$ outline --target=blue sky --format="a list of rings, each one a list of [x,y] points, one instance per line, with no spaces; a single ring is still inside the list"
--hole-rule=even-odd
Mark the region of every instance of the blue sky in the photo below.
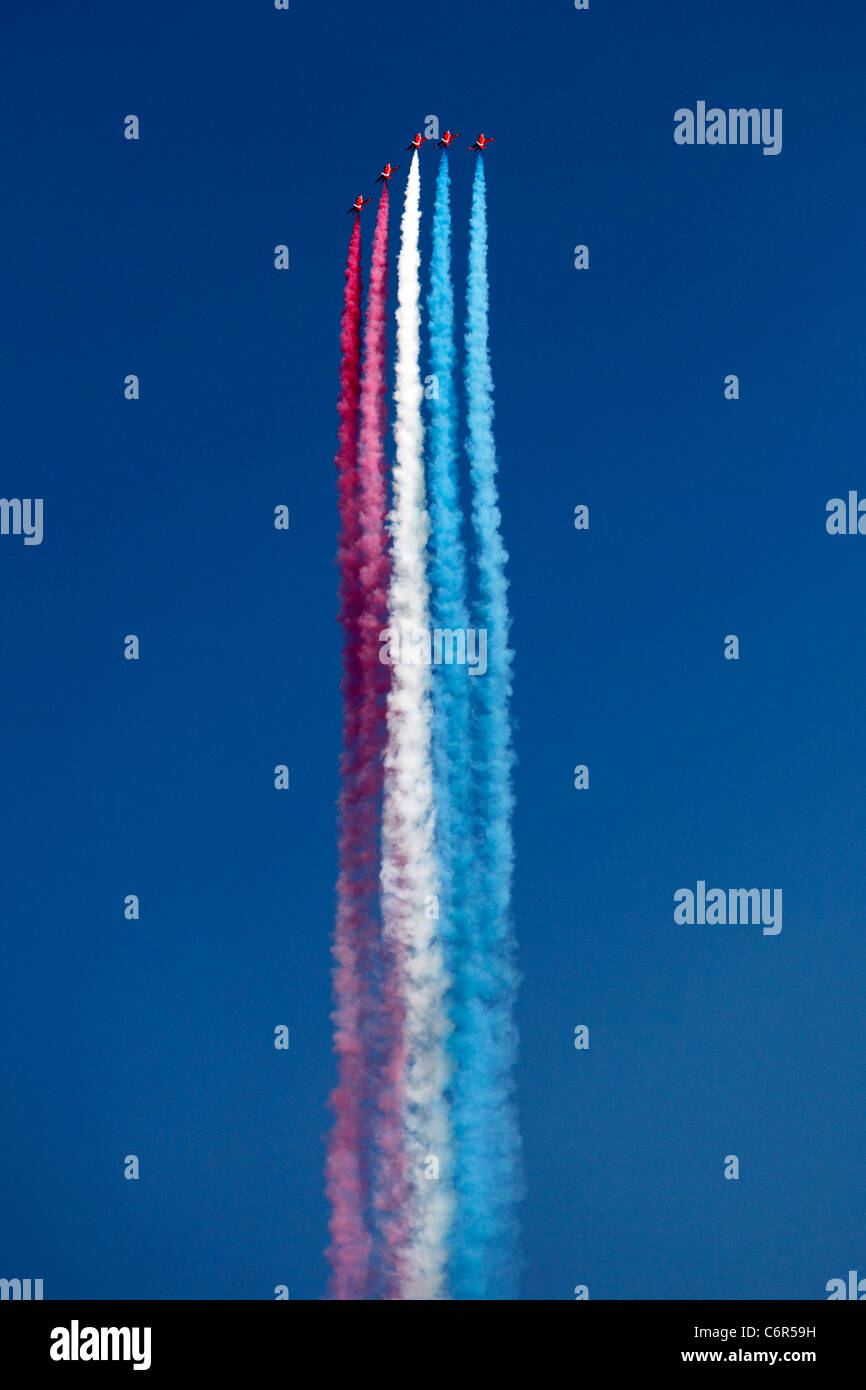
[[[823,1298],[827,1279],[864,1265],[864,832],[863,645],[858,629],[866,539],[826,535],[826,500],[866,486],[863,464],[863,10],[851,0],[815,7],[738,0],[721,10],[685,3],[436,5],[188,2],[152,14],[95,0],[81,13],[57,3],[4,16],[5,352],[3,496],[45,498],[43,545],[0,536],[4,593],[4,1038],[1,1275],[44,1278],[46,1297],[269,1299],[280,1282],[298,1299],[324,1294],[326,1098],[334,1080],[329,1018],[339,720],[335,477],[337,338],[350,201],[394,161],[430,113],[465,136],[452,158],[457,253],[464,256],[472,161],[464,148],[481,128],[498,138],[487,159],[493,365],[514,629],[517,780],[515,917],[521,953],[519,1105],[526,1164],[523,1298],[566,1299],[583,1282],[593,1298]],[[673,111],[697,104],[783,108],[783,151],[676,146]],[[784,890],[784,930],[675,925],[673,893],[697,882]],[[421,152],[428,239],[435,153]],[[141,661],[122,660],[124,634],[141,636]],[[272,767],[290,765],[291,791],[273,791]],[[141,895],[141,921],[123,920],[125,894]],[[573,790],[574,764],[590,765],[590,791]],[[575,504],[590,505],[590,531],[573,530]],[[740,661],[722,659],[725,634],[740,636]],[[271,527],[277,503],[291,508],[289,533]],[[289,244],[291,270],[274,271],[275,244]],[[292,1029],[288,1054],[271,1046],[278,1023]],[[141,376],[141,400],[122,398],[128,372]],[[127,1153],[140,1155],[140,1181],[122,1179]],[[123,140],[126,114],[140,116],[141,140]],[[590,270],[573,269],[575,244],[590,246]],[[589,1052],[571,1046],[578,1023],[590,1026]],[[740,400],[723,399],[726,374],[740,376]],[[721,1176],[729,1153],[740,1156],[739,1182]]]

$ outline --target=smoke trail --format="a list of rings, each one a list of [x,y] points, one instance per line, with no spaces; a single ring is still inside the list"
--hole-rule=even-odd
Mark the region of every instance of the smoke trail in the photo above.
[[[467,991],[472,985],[472,925],[469,909],[473,856],[472,792],[468,666],[455,663],[438,666],[433,672],[434,774],[436,793],[436,841],[440,880],[440,925],[452,989],[449,1001],[453,1027],[448,1046],[452,1061],[451,1099],[456,1142],[463,1124],[463,1115],[475,1097],[463,1085],[475,1040],[467,1008]],[[466,555],[463,539],[457,469],[456,354],[454,336],[454,297],[451,267],[451,227],[450,182],[447,153],[443,153],[437,180],[428,304],[432,370],[436,380],[436,392],[430,402],[430,507],[432,527],[430,571],[434,628],[464,633],[468,625]],[[454,1226],[450,1238],[452,1268],[458,1276],[462,1269],[464,1244],[468,1228],[463,1187],[458,1177]]]
[[[337,908],[334,946],[334,1046],[338,1061],[338,1083],[329,1101],[335,1117],[329,1141],[326,1168],[327,1193],[331,1204],[329,1260],[332,1266],[331,1293],[337,1299],[362,1299],[368,1286],[371,1239],[365,1220],[368,1180],[364,1159],[366,1062],[364,1040],[367,1013],[368,937],[361,881],[361,849],[357,821],[358,742],[360,690],[358,658],[361,599],[358,504],[358,435],[361,319],[360,224],[356,216],[350,237],[341,325],[341,355],[337,471],[340,531],[337,560],[340,568],[339,620],[343,630],[343,724],[341,762],[341,790],[338,806],[339,830]]]
[[[469,461],[472,484],[472,518],[477,548],[478,624],[487,630],[487,674],[471,681],[476,764],[475,870],[471,893],[472,949],[464,968],[466,1045],[461,1049],[454,1137],[462,1156],[458,1178],[462,1227],[455,1263],[456,1296],[468,1299],[507,1299],[516,1296],[516,1205],[521,1188],[519,1142],[513,1096],[513,1068],[516,1055],[514,1008],[517,978],[510,906],[513,853],[511,825],[513,756],[509,711],[512,654],[510,650],[505,550],[500,533],[496,457],[493,430],[493,385],[488,343],[487,219],[483,158],[478,156],[473,187],[467,293],[466,374]]]
[[[405,1250],[393,1249],[391,1297],[433,1299],[445,1297],[446,1240],[452,1205],[450,1137],[445,1095],[447,1085],[445,975],[435,916],[438,887],[433,842],[434,822],[429,665],[397,661],[388,698],[382,845],[382,905],[386,946],[392,953],[393,977],[402,984],[405,1013],[406,1084],[402,1110],[411,1194],[409,1239]],[[392,636],[429,633],[428,589],[425,571],[425,551],[429,528],[422,459],[423,427],[421,418],[419,266],[420,179],[417,150],[407,180],[398,267],[395,461],[391,520],[392,572],[388,598],[388,627]],[[438,1178],[425,1173],[428,1156],[438,1161]]]
[[[431,400],[429,484],[432,531],[430,572],[434,627],[466,630],[466,559],[462,533],[457,471],[457,410],[455,377],[454,298],[451,270],[451,229],[450,184],[447,154],[443,153],[438,173],[434,213],[430,288],[428,303],[432,371],[436,381],[436,393]],[[453,910],[460,902],[450,905],[452,878],[462,882],[451,855],[467,857],[464,833],[470,783],[468,756],[468,682],[466,665],[444,664],[434,672],[434,762],[437,790],[436,832],[439,849],[440,897],[449,907],[443,918],[453,930]]]
[[[359,520],[362,604],[359,651],[361,686],[359,743],[366,753],[361,791],[366,814],[364,842],[365,890],[375,902],[373,910],[378,914],[379,868],[378,827],[382,809],[383,773],[385,742],[385,702],[389,685],[390,668],[379,661],[380,637],[387,621],[387,594],[390,566],[388,557],[385,422],[389,194],[387,182],[382,187],[373,244],[370,287],[365,328],[359,455]],[[392,1271],[408,1241],[407,1182],[402,1115],[405,1067],[404,1004],[398,962],[386,943],[374,963],[376,983],[380,993],[376,1018],[376,1050],[371,1084],[375,1086],[374,1134],[376,1174],[374,1197],[378,1229],[384,1242],[384,1270]]]

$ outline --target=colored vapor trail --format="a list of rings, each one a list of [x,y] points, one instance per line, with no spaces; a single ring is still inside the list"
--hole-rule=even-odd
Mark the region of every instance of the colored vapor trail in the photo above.
[[[449,1124],[445,1097],[447,1016],[445,1005],[446,982],[437,923],[438,878],[433,845],[434,817],[430,667],[398,658],[393,667],[388,702],[381,873],[385,945],[396,953],[402,975],[405,1008],[406,1084],[403,1113],[409,1180],[409,1238],[404,1259],[395,1271],[399,1298],[434,1299],[444,1296],[447,1231],[451,1213],[451,1163]],[[392,570],[388,609],[388,631],[393,634],[429,632],[429,600],[425,551],[429,530],[423,462],[422,386],[420,372],[420,174],[417,150],[413,155],[405,195],[398,266],[397,346],[395,377],[395,459],[391,518]],[[438,1178],[424,1175],[430,1158],[438,1165]]]
[[[441,160],[436,187],[428,310],[432,369],[437,385],[430,403],[430,434],[429,483],[432,532],[430,550],[431,607],[434,625],[444,630],[467,629],[466,562],[458,484],[456,353],[454,337],[454,296],[451,268],[451,220],[449,171],[446,153]],[[451,901],[452,880],[463,881],[461,866],[452,862],[454,853],[469,862],[465,833],[469,827],[465,817],[471,783],[468,759],[468,679],[466,666],[448,662],[437,671],[434,683],[434,758],[437,794],[437,840],[440,863],[440,896],[448,908],[449,936],[454,930],[454,914],[462,900]]]
[[[479,157],[475,173],[471,207],[465,343],[465,376],[473,527],[475,535],[478,597],[477,622],[487,633],[488,668],[485,676],[471,682],[475,769],[475,862],[471,888],[471,960],[466,969],[468,1040],[463,1057],[459,1106],[462,1147],[459,1176],[465,1225],[455,1282],[456,1296],[469,1299],[506,1299],[514,1297],[517,1275],[516,1206],[521,1190],[519,1136],[513,1098],[513,1069],[516,1057],[515,1002],[517,979],[514,938],[510,914],[513,849],[511,826],[513,803],[512,774],[514,760],[509,709],[512,679],[505,549],[501,535],[493,419],[493,383],[488,342],[487,204],[483,162]]]
[[[383,183],[375,226],[366,321],[359,452],[361,577],[365,606],[361,621],[362,708],[360,730],[368,773],[365,804],[368,817],[366,884],[378,907],[380,861],[378,839],[382,808],[386,730],[385,714],[389,669],[379,661],[380,638],[387,621],[387,598],[390,569],[387,525],[387,469],[385,456],[389,205],[388,184]],[[400,957],[388,943],[380,943],[378,966],[377,1049],[373,1097],[374,1200],[378,1233],[385,1246],[385,1268],[398,1264],[408,1238],[406,1159],[403,1141],[402,1114],[405,1055]],[[377,916],[377,933],[381,933],[381,913]]]
[[[389,172],[384,177],[374,232],[365,320],[362,314],[360,213],[366,199],[356,198],[343,297],[338,415],[339,613],[343,645],[343,707],[333,1014],[338,1073],[326,1167],[330,1217],[331,1297],[342,1300],[506,1299],[516,1295],[516,1205],[521,1194],[520,1151],[513,1096],[516,971],[511,919],[513,752],[510,720],[511,668],[505,548],[501,539],[488,324],[486,189],[480,152],[473,185],[463,360],[471,529],[466,536],[461,505],[458,379],[462,367],[455,331],[450,170],[443,152],[436,183],[427,292],[422,300],[420,165],[415,147],[405,189],[398,254],[392,472],[389,498],[387,458]],[[422,303],[428,318],[431,376],[426,377],[430,424],[425,436],[421,355]],[[470,589],[476,625],[469,629]]]
[[[368,1284],[371,1241],[365,1217],[368,1185],[366,1120],[364,1098],[370,1066],[365,1051],[370,976],[369,937],[363,894],[363,849],[357,813],[360,766],[358,752],[360,694],[359,627],[362,607],[359,557],[358,480],[358,433],[361,350],[361,238],[359,221],[355,219],[349,246],[341,327],[341,356],[337,466],[339,522],[338,563],[340,567],[339,618],[343,632],[343,717],[336,929],[334,947],[334,1045],[338,1060],[338,1084],[330,1099],[334,1117],[326,1163],[327,1192],[331,1205],[329,1258],[332,1265],[332,1294],[339,1299],[363,1298]]]
[[[474,1097],[464,1083],[471,1067],[475,1036],[469,1004],[472,981],[472,924],[469,908],[473,858],[472,779],[470,727],[470,679],[467,666],[453,661],[437,668],[433,684],[437,859],[439,863],[441,928],[452,989],[449,1001],[453,1027],[448,1047],[452,1063],[450,1097],[455,1153],[462,1154],[462,1136]],[[454,294],[451,265],[450,178],[447,153],[442,156],[436,186],[428,307],[431,365],[436,387],[430,403],[429,491],[432,530],[430,552],[431,607],[434,627],[444,631],[465,633],[468,625],[466,555],[459,498]],[[460,1170],[456,1174],[456,1207],[450,1254],[451,1265],[458,1278],[469,1256],[463,1246],[472,1222],[466,1214],[467,1190]]]

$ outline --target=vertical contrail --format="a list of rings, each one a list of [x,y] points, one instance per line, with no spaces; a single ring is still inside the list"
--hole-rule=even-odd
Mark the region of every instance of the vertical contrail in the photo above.
[[[374,235],[370,287],[365,325],[359,456],[359,506],[361,614],[360,625],[361,708],[359,738],[364,751],[365,859],[365,888],[376,901],[378,933],[379,857],[378,833],[382,807],[385,737],[385,705],[391,670],[379,660],[381,633],[387,622],[387,594],[390,569],[387,526],[387,469],[385,456],[389,192],[387,181],[382,188]],[[407,1181],[402,1114],[405,1066],[404,1003],[397,963],[388,943],[383,944],[373,965],[378,996],[376,1019],[376,1049],[369,1081],[372,1094],[376,1177],[374,1195],[378,1230],[384,1245],[377,1262],[383,1266],[387,1293],[393,1282],[392,1272],[408,1240]]]
[[[361,347],[360,340],[361,299],[360,226],[357,216],[352,229],[346,270],[341,332],[341,357],[337,467],[340,533],[338,542],[339,588],[339,620],[343,630],[343,718],[336,924],[334,946],[334,1045],[338,1060],[338,1082],[330,1101],[334,1114],[326,1166],[327,1193],[331,1204],[329,1259],[332,1265],[331,1292],[336,1299],[363,1299],[368,1287],[371,1240],[366,1218],[369,1175],[365,1157],[365,1095],[369,1071],[365,1042],[368,1026],[370,929],[361,885],[363,854],[358,822],[358,743],[360,703],[359,622],[361,607],[358,496],[358,431]]]
[[[395,460],[391,520],[392,572],[388,598],[388,628],[399,652],[388,697],[382,844],[382,903],[385,944],[403,991],[406,1076],[402,1106],[409,1180],[409,1237],[405,1250],[393,1249],[391,1296],[406,1299],[445,1298],[446,1242],[452,1207],[450,1135],[445,1093],[447,1088],[445,975],[438,933],[438,885],[434,849],[434,807],[431,737],[430,667],[422,662],[403,661],[401,635],[429,635],[429,600],[425,566],[429,527],[423,466],[422,386],[420,376],[420,177],[417,151],[407,179],[398,267]]]
[[[469,705],[471,681],[466,664],[453,663],[438,666],[433,672],[434,768],[436,799],[436,842],[440,881],[440,922],[446,965],[452,984],[449,1002],[453,1030],[448,1043],[452,1062],[451,1096],[454,1149],[461,1167],[460,1139],[467,1109],[475,1098],[463,1081],[471,1072],[474,1037],[468,997],[474,979],[470,905],[474,833],[472,814],[472,758]],[[430,404],[429,481],[431,524],[430,571],[433,626],[443,631],[465,633],[468,626],[466,561],[458,478],[456,358],[451,247],[450,179],[447,152],[443,152],[437,180],[428,302],[431,364],[436,386]],[[464,1266],[464,1243],[472,1222],[464,1211],[467,1193],[458,1173],[455,1178],[456,1210],[450,1241],[451,1266],[458,1279]]]
[[[457,1177],[463,1226],[455,1273],[455,1293],[465,1299],[510,1299],[516,1295],[518,1269],[516,1205],[521,1189],[519,1137],[515,1114],[513,1069],[516,1055],[515,1000],[517,977],[510,907],[513,854],[511,821],[513,804],[512,775],[514,759],[510,723],[511,665],[505,550],[501,536],[493,420],[493,385],[488,340],[487,215],[483,157],[479,154],[473,183],[465,339],[469,461],[472,486],[472,519],[477,549],[478,625],[487,630],[487,673],[471,681],[475,763],[475,868],[472,885],[472,955],[465,968],[465,1026],[470,1039],[461,1058],[456,1128],[461,1160]]]
[[[451,228],[450,183],[447,153],[443,153],[437,178],[428,305],[432,371],[435,378],[435,392],[430,401],[429,487],[432,530],[430,552],[431,605],[434,627],[450,631],[467,629],[466,568],[457,469],[457,408],[455,370],[454,297],[451,269]],[[469,853],[462,834],[471,784],[468,754],[468,681],[466,664],[449,663],[435,671],[433,686],[434,718],[434,762],[437,792],[437,844],[440,848],[440,897],[449,902],[449,911],[442,916],[452,923],[450,877],[460,883],[461,875],[451,860],[454,853],[469,863]]]
[[[513,1093],[516,973],[511,917],[513,757],[510,721],[511,665],[505,550],[501,539],[488,334],[486,189],[481,158],[476,168],[470,225],[465,378],[479,626],[486,634],[486,670],[472,679],[464,659],[438,666],[431,683],[430,627],[464,638],[468,627],[467,572],[457,469],[457,415],[449,169],[444,155],[436,186],[429,308],[432,369],[428,515],[424,473],[420,341],[420,179],[417,152],[407,181],[398,269],[395,458],[388,552],[385,417],[389,189],[383,187],[376,224],[361,362],[360,225],[356,218],[350,240],[341,328],[338,471],[340,618],[343,634],[343,692],[338,897],[334,951],[335,1029],[338,1075],[327,1161],[333,1297],[448,1298],[449,1265],[454,1296],[468,1300],[511,1299],[517,1287],[516,1207],[520,1192],[520,1159]]]

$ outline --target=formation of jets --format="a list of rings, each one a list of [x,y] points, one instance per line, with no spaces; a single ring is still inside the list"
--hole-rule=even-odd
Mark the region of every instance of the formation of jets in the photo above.
[[[466,148],[470,151],[477,151],[482,153],[494,141],[496,137],[486,136],[482,131],[471,146]],[[461,133],[446,130],[439,140],[435,142],[435,149],[449,148],[455,140],[459,139]],[[386,163],[375,181],[387,184],[391,177],[400,167]],[[372,200],[358,195],[353,204],[346,212],[360,215],[361,210]],[[406,148],[410,151],[417,151],[429,138],[418,132]]]

